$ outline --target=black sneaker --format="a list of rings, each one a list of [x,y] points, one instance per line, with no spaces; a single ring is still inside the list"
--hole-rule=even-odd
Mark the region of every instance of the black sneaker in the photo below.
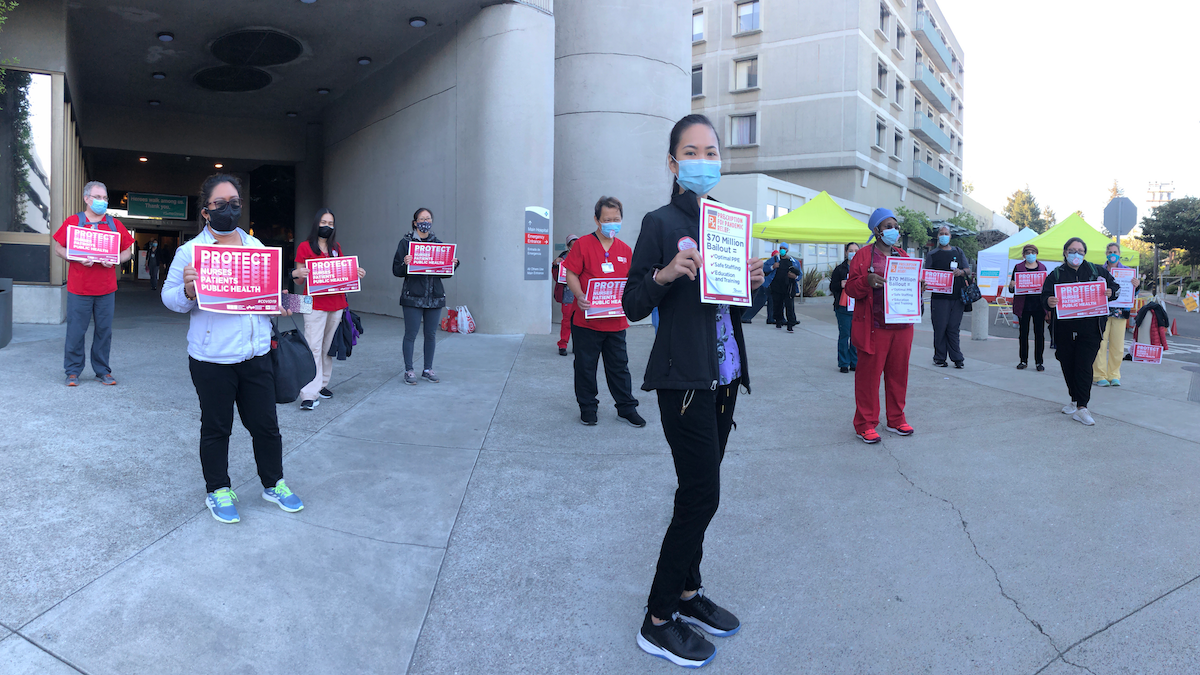
[[[689,668],[698,668],[708,664],[716,654],[716,648],[696,630],[683,622],[678,613],[662,624],[655,627],[648,612],[637,637],[638,646],[647,653],[667,660],[677,665]]]
[[[326,388],[322,388],[319,392],[320,398],[326,399],[330,399],[333,397],[333,393],[330,389]]]
[[[681,600],[679,604],[678,615],[684,621],[700,628],[711,635],[722,637],[732,636],[740,630],[740,620],[730,612],[722,608],[705,596],[702,588],[689,600]]]
[[[847,367],[844,366],[839,368],[839,372],[842,373],[847,373],[851,370]]]
[[[947,367],[948,365],[949,364],[945,361],[938,361],[936,360],[933,362],[935,366],[940,367]]]
[[[1027,362],[1023,361],[1022,361],[1015,367],[1019,370],[1023,370],[1027,368]]]
[[[957,362],[954,362],[956,370],[957,369],[963,369],[964,367],[964,361],[956,361]]]
[[[586,426],[596,426],[598,422],[597,411],[581,411],[580,418],[581,423]]]
[[[302,410],[311,411],[317,405],[319,405],[319,401],[311,400],[305,400],[301,402],[300,409]]]
[[[1040,372],[1044,371],[1045,369],[1044,365],[1040,363],[1036,365],[1036,369],[1039,373]]]
[[[646,426],[646,422],[635,410],[631,410],[626,413],[618,413],[618,417],[626,421],[633,426],[638,428],[642,428]]]
[[[558,354],[561,356],[566,356],[568,353],[566,348],[560,348],[562,347],[558,348]]]

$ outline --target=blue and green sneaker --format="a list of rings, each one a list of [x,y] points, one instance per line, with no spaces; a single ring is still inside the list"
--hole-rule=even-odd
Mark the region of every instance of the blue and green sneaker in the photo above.
[[[214,519],[223,523],[236,523],[240,521],[240,517],[236,508],[233,503],[237,498],[236,494],[229,488],[221,488],[211,493],[207,494],[206,503]]]
[[[273,488],[265,489],[262,494],[263,499],[275,503],[283,510],[289,512],[297,512],[304,508],[302,501],[287,487],[283,479],[280,479]]]

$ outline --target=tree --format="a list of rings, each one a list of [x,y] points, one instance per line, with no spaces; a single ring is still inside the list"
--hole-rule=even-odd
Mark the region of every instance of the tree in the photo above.
[[[1118,181],[1114,179],[1113,184],[1109,189],[1109,200],[1124,196],[1124,192],[1123,188],[1119,187]]]
[[[1183,249],[1186,254],[1185,258],[1190,265],[1200,258],[1200,198],[1184,197],[1170,201],[1157,207],[1147,216],[1142,219],[1142,239],[1153,244],[1157,244],[1161,249]]]
[[[908,244],[917,247],[926,245],[930,238],[932,227],[932,222],[927,214],[921,211],[910,209],[904,206],[900,206],[895,209],[901,235],[908,238]]]
[[[1047,228],[1057,224],[1057,218],[1055,212],[1051,207],[1047,206],[1043,212],[1043,219],[1046,224]]]
[[[969,195],[974,192],[974,188],[973,181],[968,180],[964,180],[962,184],[962,188],[963,194]]]
[[[0,30],[1,30],[10,13],[18,6],[17,2],[9,0],[0,0]],[[6,90],[3,79],[7,71],[3,66],[18,63],[18,59],[5,59],[0,62],[0,94],[4,94]]]
[[[1017,190],[1009,197],[1003,211],[1004,216],[1023,229],[1027,227],[1032,228],[1035,232],[1042,233],[1047,229],[1047,223],[1043,216],[1041,208],[1039,207],[1028,186],[1022,190]]]

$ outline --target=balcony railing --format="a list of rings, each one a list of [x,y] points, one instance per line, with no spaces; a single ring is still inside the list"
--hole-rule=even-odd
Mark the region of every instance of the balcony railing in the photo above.
[[[909,178],[919,184],[933,191],[944,194],[951,192],[951,188],[950,179],[932,167],[920,160],[914,160],[912,173]]]
[[[942,70],[955,75],[951,70],[952,59],[949,49],[938,32],[928,11],[917,12],[914,34],[917,40],[926,51],[930,59]]]
[[[914,85],[927,99],[935,108],[944,113],[951,113],[951,96],[941,84],[935,74],[926,67],[919,64],[917,76],[913,80]]]
[[[949,137],[938,125],[936,121],[919,112],[915,114],[912,133],[928,144],[941,154],[952,154],[953,146]]]

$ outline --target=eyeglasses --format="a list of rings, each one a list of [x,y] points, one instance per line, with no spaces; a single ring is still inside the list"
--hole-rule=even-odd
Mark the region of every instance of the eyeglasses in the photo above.
[[[1081,255],[1085,254],[1085,251],[1080,249],[1070,249],[1066,252],[1069,254],[1077,254]]]
[[[217,210],[223,209],[228,204],[232,205],[234,209],[240,209],[242,205],[242,200],[239,198],[234,198],[230,200],[219,199],[210,202],[208,206],[212,209]]]

